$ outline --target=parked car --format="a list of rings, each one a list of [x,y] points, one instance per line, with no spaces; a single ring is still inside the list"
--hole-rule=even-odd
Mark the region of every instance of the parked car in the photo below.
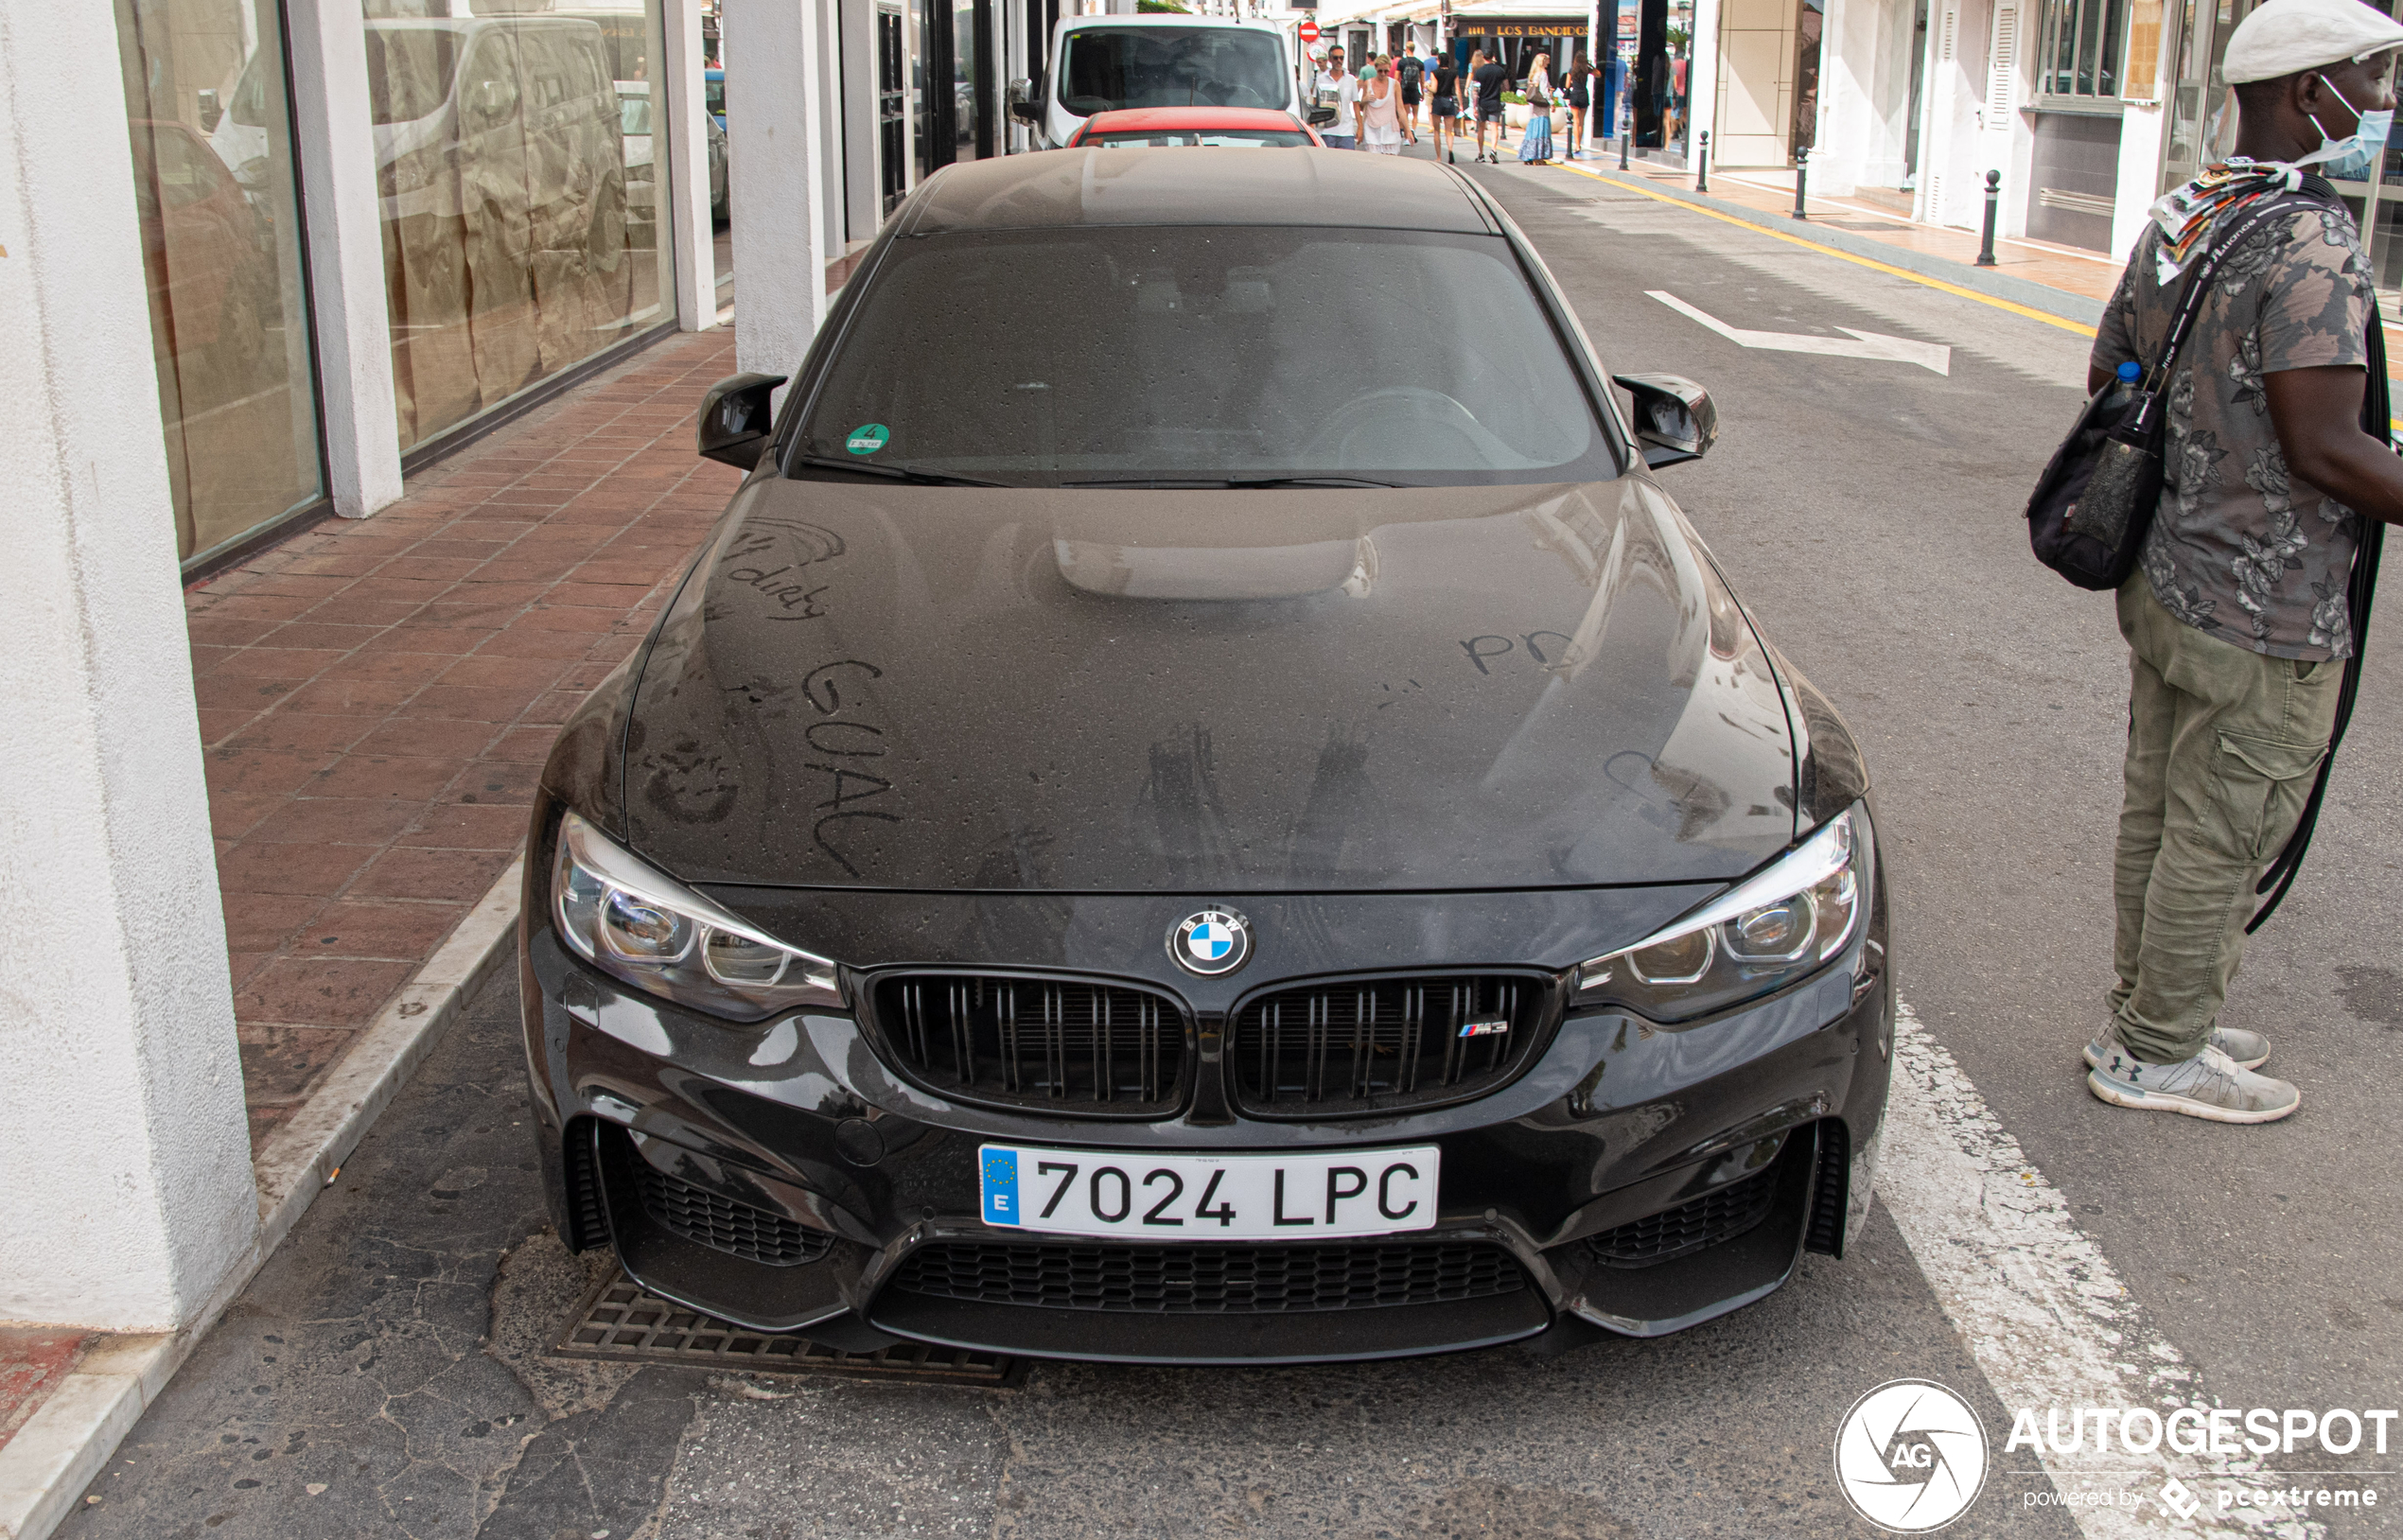
[[[1153,148],[1188,147],[1229,148],[1326,148],[1319,133],[1288,112],[1239,108],[1160,108],[1105,112],[1086,119],[1069,141],[1069,147]]]
[[[208,140],[182,121],[137,119],[130,123],[136,195],[156,348],[164,364],[170,359],[185,415],[256,389],[268,360],[267,327],[278,316],[277,281],[263,220]]]
[[[1764,641],[1655,472],[1710,448],[1717,420],[1706,392],[1674,375],[1611,376],[1501,205],[1448,167],[1393,157],[1183,149],[1015,155],[945,167],[907,197],[843,289],[773,421],[774,375],[721,380],[700,404],[701,451],[748,472],[673,600],[629,659],[570,716],[535,790],[518,947],[532,1107],[553,1217],[570,1249],[608,1248],[645,1288],[724,1320],[862,1352],[905,1340],[1048,1356],[1219,1363],[1369,1358],[1598,1331],[1657,1336],[1776,1290],[1808,1250],[1841,1254],[1867,1212],[1893,1049],[1886,899],[1861,752],[1826,699]]]
[[[1012,113],[1038,128],[1046,146],[1067,146],[1086,118],[1097,113],[1131,109],[1202,106],[1298,111],[1284,33],[1273,24],[1188,15],[1063,16],[1055,27],[1045,77],[1013,84]]]
[[[621,79],[615,83],[619,98],[630,241],[637,246],[650,246],[656,239],[655,111],[648,81]],[[714,118],[702,114],[707,127],[710,213],[712,220],[724,220],[728,208],[728,137]]]
[[[502,230],[522,225],[532,251],[586,249],[597,266],[613,271],[623,251],[627,202],[619,105],[598,26],[588,21],[537,14],[493,19],[379,19],[366,23],[367,60],[383,219],[389,225],[409,220],[470,221]]]

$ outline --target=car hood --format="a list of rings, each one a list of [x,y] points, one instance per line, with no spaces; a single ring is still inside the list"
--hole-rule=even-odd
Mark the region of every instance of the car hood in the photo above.
[[[1793,743],[1779,686],[1756,637],[1675,508],[1644,478],[1584,485],[1258,491],[984,489],[755,478],[739,494],[663,621],[638,684],[623,753],[624,832],[637,851],[688,882],[889,888],[1216,893],[1519,888],[1728,880],[1789,845],[1796,830]]]

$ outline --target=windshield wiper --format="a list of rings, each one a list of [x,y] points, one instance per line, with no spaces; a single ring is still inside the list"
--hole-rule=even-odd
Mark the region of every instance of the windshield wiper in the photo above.
[[[1070,488],[1207,489],[1249,489],[1311,487],[1396,487],[1406,483],[1342,475],[1273,475],[1257,477],[1205,478],[1149,478],[1080,481],[1061,483]]]
[[[892,464],[879,464],[812,454],[793,456],[792,464],[899,480],[919,484],[1006,487],[1011,484],[978,478]]]

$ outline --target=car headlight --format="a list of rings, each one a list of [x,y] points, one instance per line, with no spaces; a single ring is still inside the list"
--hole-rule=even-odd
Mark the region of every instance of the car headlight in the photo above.
[[[1577,971],[1576,1004],[1617,1003],[1657,1022],[1676,1023],[1711,1013],[1787,987],[1817,970],[1845,952],[1862,924],[1874,867],[1872,829],[1865,808],[1857,804],[1817,830],[1788,854],[1732,889],[1626,950],[1584,963]]]
[[[639,989],[689,1006],[737,1021],[757,1021],[781,1010],[804,1006],[843,1006],[835,963],[785,945],[710,901],[668,878],[605,838],[585,819],[570,812],[562,820],[552,875],[553,919],[570,946],[596,967]]]

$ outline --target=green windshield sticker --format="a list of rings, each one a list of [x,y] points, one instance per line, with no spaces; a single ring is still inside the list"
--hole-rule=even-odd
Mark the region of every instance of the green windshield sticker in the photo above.
[[[873,454],[885,446],[889,437],[889,429],[882,423],[870,423],[853,429],[847,441],[848,451],[855,455]]]

